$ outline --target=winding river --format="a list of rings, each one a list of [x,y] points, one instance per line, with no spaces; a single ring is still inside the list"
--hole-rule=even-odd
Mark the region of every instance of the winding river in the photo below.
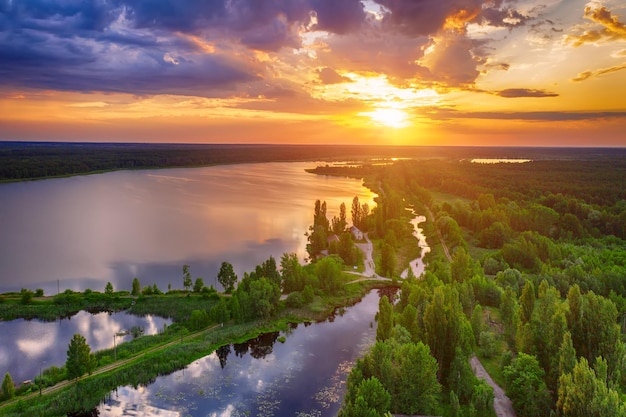
[[[190,416],[195,417],[216,416],[335,416],[339,410],[345,389],[345,380],[354,363],[374,341],[376,332],[375,315],[378,309],[379,293],[373,290],[357,304],[342,310],[325,322],[294,326],[289,332],[265,334],[247,343],[227,346],[214,353],[192,363],[183,370],[157,378],[155,382],[145,387],[121,387],[114,391],[98,410],[101,417],[158,415],[169,417]],[[286,337],[284,343],[277,341],[280,336]]]

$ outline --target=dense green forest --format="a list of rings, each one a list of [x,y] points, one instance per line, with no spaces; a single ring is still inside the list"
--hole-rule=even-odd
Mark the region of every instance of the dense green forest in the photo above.
[[[626,354],[623,322],[626,318],[626,158],[607,156],[603,159],[537,161],[519,164],[484,164],[447,160],[401,161],[386,167],[365,166],[343,170],[321,167],[314,171],[320,174],[366,176],[370,184],[378,184],[382,195],[377,210],[397,218],[407,204],[430,216],[426,228],[433,251],[428,255],[428,271],[419,279],[405,279],[398,300],[381,300],[376,344],[351,372],[341,416],[383,415],[389,413],[457,416],[492,415],[492,390],[474,376],[468,361],[475,351],[496,380],[505,389],[519,416],[625,416]],[[442,245],[446,245],[451,255],[447,259]]]

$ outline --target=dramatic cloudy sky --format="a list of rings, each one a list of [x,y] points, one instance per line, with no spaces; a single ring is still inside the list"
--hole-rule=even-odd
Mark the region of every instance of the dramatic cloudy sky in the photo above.
[[[626,0],[250,0],[0,0],[0,140],[31,140],[244,143],[348,143],[446,145],[545,145],[626,146]]]

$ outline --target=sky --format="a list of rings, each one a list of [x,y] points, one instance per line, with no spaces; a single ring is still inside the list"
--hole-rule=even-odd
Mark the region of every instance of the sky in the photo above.
[[[228,143],[520,146],[626,146],[626,0],[316,0],[0,0],[0,140],[53,141]]]

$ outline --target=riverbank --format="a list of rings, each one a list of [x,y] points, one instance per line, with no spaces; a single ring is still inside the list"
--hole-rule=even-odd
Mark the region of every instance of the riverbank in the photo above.
[[[0,409],[3,415],[15,416],[24,415],[37,415],[45,410],[47,415],[62,415],[80,410],[88,410],[96,406],[107,393],[122,385],[139,385],[147,383],[159,375],[163,375],[183,368],[195,360],[211,353],[221,346],[232,343],[240,343],[256,337],[263,333],[287,330],[291,323],[322,321],[332,317],[336,310],[355,304],[370,290],[388,286],[383,283],[364,283],[356,285],[347,285],[341,295],[321,297],[316,297],[310,308],[285,309],[270,320],[258,320],[244,324],[230,324],[223,326],[214,326],[198,332],[186,334],[182,333],[172,334],[168,340],[158,339],[158,346],[145,347],[130,358],[112,363],[93,372],[91,376],[85,376],[76,383],[66,381],[44,390],[42,397],[36,391],[0,405]]]

